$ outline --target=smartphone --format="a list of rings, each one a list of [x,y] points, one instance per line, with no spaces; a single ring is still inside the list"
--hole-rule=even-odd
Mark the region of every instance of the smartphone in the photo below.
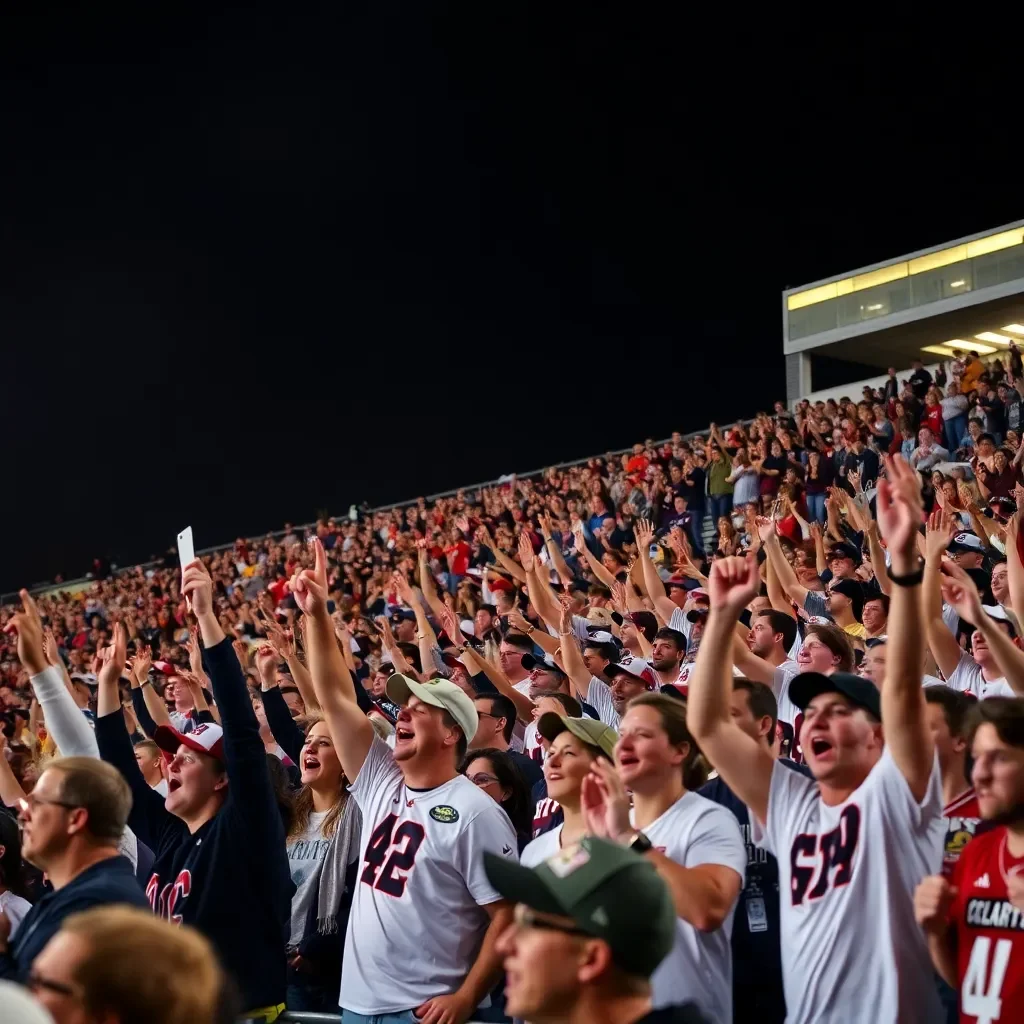
[[[188,526],[177,535],[177,549],[179,556],[180,565],[182,569],[195,560],[195,551],[194,547],[192,527]]]

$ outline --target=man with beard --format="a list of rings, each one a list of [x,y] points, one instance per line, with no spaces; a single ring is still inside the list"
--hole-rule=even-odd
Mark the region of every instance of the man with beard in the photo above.
[[[1024,794],[1024,699],[996,697],[977,702],[969,713],[967,726],[973,762],[971,775],[982,819],[994,827],[967,843],[954,869],[952,882],[939,873],[923,880],[915,893],[915,916],[925,932],[933,964],[945,981],[960,993],[960,1021],[970,1022],[1018,1021],[1024,1019]]]
[[[687,648],[686,639],[682,633],[669,627],[662,627],[655,635],[652,645],[653,651],[651,661],[651,666],[660,685],[674,685],[678,684],[682,664]]]

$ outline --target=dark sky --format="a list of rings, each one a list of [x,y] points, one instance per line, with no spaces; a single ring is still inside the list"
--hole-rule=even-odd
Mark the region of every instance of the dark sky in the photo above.
[[[734,6],[696,10],[685,23],[597,5],[361,2],[280,6],[266,14],[210,4],[194,15],[176,5],[82,5],[65,14],[4,15],[0,44],[0,326],[4,364],[0,407],[5,443],[0,589],[83,570],[94,553],[129,562],[163,549],[191,522],[198,547],[348,508],[350,502],[396,500],[747,414],[783,395],[780,290],[1020,217],[1019,116],[1005,105],[1020,93],[1011,62],[993,58],[999,26],[976,38],[954,17],[944,38],[880,14],[876,22],[842,22],[853,8],[809,29],[782,19],[749,23]]]

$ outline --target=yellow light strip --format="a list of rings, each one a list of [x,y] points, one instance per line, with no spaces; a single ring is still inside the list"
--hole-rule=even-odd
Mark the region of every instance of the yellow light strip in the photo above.
[[[1004,326],[1001,330],[1015,334],[1024,335],[1024,325],[1018,324],[1010,324]]]
[[[856,291],[882,284],[1017,245],[1024,244],[1024,228],[1016,228],[988,236],[975,241],[955,246],[906,261],[893,264],[870,272],[795,293],[787,297],[787,310],[794,310]]]
[[[989,331],[984,331],[974,336],[979,340],[1002,346],[1008,346],[1011,340],[1009,337]]]
[[[976,353],[979,355],[989,355],[998,351],[997,349],[988,345],[973,343],[959,345],[954,348],[948,344],[943,344],[927,346],[922,347],[921,351],[951,357],[955,355],[957,351],[963,352],[968,350]]]

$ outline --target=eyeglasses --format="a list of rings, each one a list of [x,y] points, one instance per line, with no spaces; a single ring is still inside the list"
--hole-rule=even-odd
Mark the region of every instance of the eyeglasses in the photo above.
[[[49,800],[37,797],[34,793],[30,793],[23,798],[19,800],[19,805],[22,810],[33,810],[37,807],[43,805],[49,805],[58,806],[68,809],[75,809],[81,805],[59,800]]]
[[[566,924],[540,917],[535,911],[523,904],[517,904],[514,913],[514,919],[516,926],[522,929],[531,929],[556,931],[564,934],[592,938],[596,937],[591,933],[574,925]]]
[[[40,989],[44,989],[66,997],[74,997],[78,995],[78,991],[72,986],[46,978],[35,972],[30,972],[26,978],[25,985],[30,991],[35,992]]]
[[[469,781],[480,787],[493,783],[500,783],[499,779],[493,775],[488,773],[480,772],[468,777]]]

